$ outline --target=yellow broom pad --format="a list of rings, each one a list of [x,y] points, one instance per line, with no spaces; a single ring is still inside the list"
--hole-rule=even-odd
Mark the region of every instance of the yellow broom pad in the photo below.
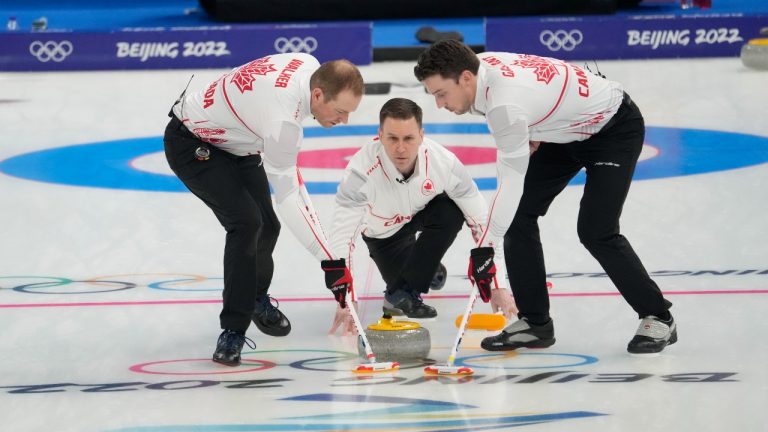
[[[506,321],[504,315],[498,314],[490,314],[474,313],[468,318],[467,329],[476,330],[480,330],[497,331],[502,329],[505,327]],[[463,318],[463,315],[459,315],[455,320],[455,324],[457,328],[459,327]]]

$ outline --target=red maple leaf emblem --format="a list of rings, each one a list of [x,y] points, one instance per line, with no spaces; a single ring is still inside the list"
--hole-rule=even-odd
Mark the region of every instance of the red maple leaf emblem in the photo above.
[[[199,137],[202,141],[214,144],[219,144],[227,142],[227,140],[222,138],[216,138],[217,135],[223,135],[227,132],[223,129],[219,128],[195,128],[191,131]]]
[[[191,131],[200,137],[206,136],[205,137],[225,134],[225,130],[221,128],[195,128]]]
[[[530,55],[521,55],[522,60],[516,60],[511,64],[525,68],[534,69],[533,72],[537,77],[537,81],[543,81],[546,85],[550,83],[554,76],[559,75],[559,72],[554,64],[546,58]]]
[[[434,193],[434,187],[432,182],[431,179],[427,179],[423,182],[422,187],[422,193],[425,195],[430,195]]]
[[[255,80],[257,75],[265,76],[268,73],[277,71],[273,64],[266,64],[270,59],[270,57],[265,57],[253,61],[243,66],[232,73],[232,78],[230,82],[235,84],[241,93],[252,90],[252,84]]]

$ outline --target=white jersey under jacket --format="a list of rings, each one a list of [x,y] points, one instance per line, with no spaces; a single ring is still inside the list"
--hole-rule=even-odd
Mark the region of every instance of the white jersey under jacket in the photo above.
[[[480,66],[477,77],[476,97],[470,113],[485,116],[488,126],[497,146],[497,190],[490,204],[489,213],[489,228],[479,243],[484,246],[500,243],[512,221],[521,197],[530,154],[529,141],[540,141],[565,144],[586,139],[599,131],[617,112],[623,97],[623,89],[621,85],[596,75],[575,65],[556,59],[529,55],[499,52],[485,52],[478,55]]]
[[[306,248],[320,260],[333,258],[327,243],[307,205],[298,192],[297,157],[303,138],[302,121],[310,115],[310,76],[321,66],[313,56],[301,52],[266,56],[236,68],[216,80],[199,92],[187,94],[173,109],[174,113],[192,133],[202,140],[232,154],[240,156],[260,154],[270,183],[274,191],[277,208],[282,220]]]
[[[376,138],[364,145],[350,160],[336,194],[336,206],[330,237],[331,247],[335,255],[346,258],[351,267],[351,256],[360,233],[372,238],[386,238],[392,236],[406,224],[434,198],[444,192],[455,202],[462,212],[476,242],[481,237],[487,222],[487,204],[467,170],[454,154],[426,136],[419,148],[415,172],[405,181],[387,155],[381,142]],[[497,280],[505,282],[503,249],[498,246],[495,250],[496,256]]]

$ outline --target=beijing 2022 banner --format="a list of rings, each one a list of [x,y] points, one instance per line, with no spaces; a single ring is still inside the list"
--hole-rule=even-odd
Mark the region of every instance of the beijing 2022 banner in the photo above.
[[[486,23],[486,50],[512,52],[559,58],[564,60],[675,58],[692,57],[719,57],[738,56],[742,47],[749,39],[759,37],[760,28],[768,26],[768,15],[726,15],[635,16],[602,16],[543,18],[489,18]]]
[[[149,29],[137,28],[105,33],[89,32],[29,32],[0,34],[0,71],[41,71],[139,69],[207,68],[234,67],[265,55],[277,53],[300,52],[312,54],[321,61],[345,58],[360,66],[372,63],[371,22],[345,22],[341,23],[280,25],[245,25],[191,28]]]

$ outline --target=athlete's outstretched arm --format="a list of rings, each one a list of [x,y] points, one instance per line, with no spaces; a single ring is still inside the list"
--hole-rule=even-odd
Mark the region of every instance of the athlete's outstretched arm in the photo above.
[[[264,137],[264,162],[267,175],[274,192],[277,210],[282,220],[303,246],[319,260],[337,259],[332,253],[319,221],[314,213],[309,210],[312,206],[308,196],[304,197],[299,192],[300,179],[296,166],[297,156],[303,136],[303,131],[299,124],[291,122],[276,122],[273,126],[271,133]]]

